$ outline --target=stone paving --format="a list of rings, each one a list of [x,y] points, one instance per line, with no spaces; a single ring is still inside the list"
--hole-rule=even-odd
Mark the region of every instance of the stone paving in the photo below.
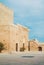
[[[31,52],[25,53],[27,52],[23,53],[18,52],[16,53],[6,54],[2,54],[1,52],[0,57],[0,65],[44,65],[44,52],[35,52],[37,53],[33,52]]]

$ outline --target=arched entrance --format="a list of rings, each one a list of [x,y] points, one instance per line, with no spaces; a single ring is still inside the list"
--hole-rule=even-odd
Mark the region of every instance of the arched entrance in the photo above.
[[[42,51],[42,47],[38,47],[38,50],[41,51]]]

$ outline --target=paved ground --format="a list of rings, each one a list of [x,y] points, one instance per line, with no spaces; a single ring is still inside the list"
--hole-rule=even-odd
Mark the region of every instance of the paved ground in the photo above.
[[[0,65],[44,65],[44,52],[26,52],[28,53],[24,52],[26,53],[19,53],[21,52],[15,53],[17,52],[10,54],[0,54]]]

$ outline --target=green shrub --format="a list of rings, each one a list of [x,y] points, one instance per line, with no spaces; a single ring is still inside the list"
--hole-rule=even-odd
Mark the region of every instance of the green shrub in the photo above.
[[[1,54],[2,50],[6,49],[5,48],[3,43],[1,41],[0,43],[0,52]]]

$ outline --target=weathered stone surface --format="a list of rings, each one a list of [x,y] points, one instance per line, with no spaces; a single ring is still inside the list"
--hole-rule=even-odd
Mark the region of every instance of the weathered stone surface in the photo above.
[[[0,3],[0,42],[4,43],[4,44],[6,48],[7,49],[2,52],[6,52],[19,51],[37,51],[42,50],[37,47],[41,47],[42,49],[43,52],[44,50],[44,44],[38,44],[40,43],[35,40],[32,40],[28,41],[28,34],[29,30],[25,27],[19,24],[15,25],[13,22],[14,18],[14,12],[7,7]]]
[[[18,44],[17,49],[17,51],[20,51],[20,47],[21,49],[23,47],[23,43],[26,51],[28,47],[28,29],[20,25],[14,25],[13,22],[13,17],[14,19],[13,15],[14,17],[13,13],[15,13],[7,7],[0,3],[0,42],[3,42],[4,43],[7,50],[5,51],[11,52],[12,51],[16,51],[16,42]]]

